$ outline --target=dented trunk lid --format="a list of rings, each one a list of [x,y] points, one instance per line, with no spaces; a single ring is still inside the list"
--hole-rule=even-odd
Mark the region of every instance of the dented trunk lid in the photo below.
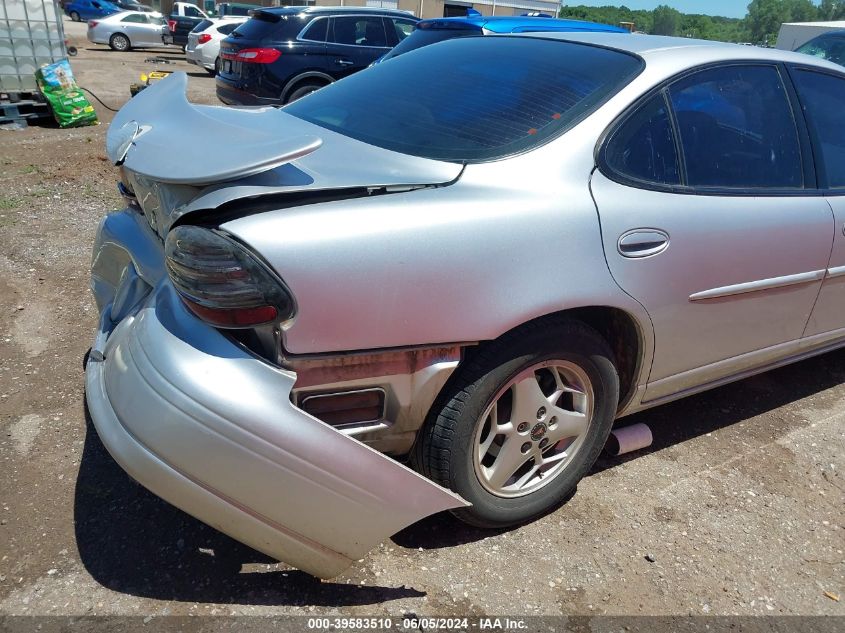
[[[117,114],[111,124],[106,142],[109,159],[124,169],[124,176],[156,232],[163,237],[175,221],[189,213],[216,208],[236,200],[319,192],[348,196],[350,191],[369,193],[397,191],[450,184],[460,176],[463,165],[416,157],[376,147],[310,123],[274,108],[237,108],[193,104],[186,99],[187,74],[179,72],[150,86],[132,99]]]

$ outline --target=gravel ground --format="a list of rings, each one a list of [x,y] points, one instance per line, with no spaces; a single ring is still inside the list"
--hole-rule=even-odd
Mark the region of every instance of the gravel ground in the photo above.
[[[95,310],[86,284],[90,244],[100,215],[117,204],[115,175],[102,151],[107,124],[73,131],[47,127],[0,133],[0,531],[0,614],[81,615],[104,614],[294,614],[363,615],[576,614],[845,615],[845,477],[845,351],[829,354],[629,418],[652,426],[654,446],[624,458],[603,458],[567,505],[531,524],[506,532],[478,531],[445,516],[431,517],[394,536],[336,580],[322,582],[270,560],[194,520],[136,485],[107,455],[84,412],[81,360],[95,329]],[[72,62],[78,81],[113,106],[126,100],[149,52],[116,53],[86,43],[80,25],[68,25],[81,53]],[[190,78],[190,98],[214,104],[213,79],[197,69]],[[111,114],[97,105],[105,122]]]

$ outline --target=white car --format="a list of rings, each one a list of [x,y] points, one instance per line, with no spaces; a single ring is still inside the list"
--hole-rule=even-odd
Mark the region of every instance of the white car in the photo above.
[[[93,43],[102,44],[107,44],[114,50],[122,52],[129,51],[132,47],[139,48],[157,46],[164,46],[162,36],[168,28],[162,14],[155,12],[124,11],[101,18],[93,19],[88,21],[87,39]]]
[[[219,58],[220,42],[230,34],[241,24],[250,18],[246,16],[228,16],[218,20],[206,20],[197,25],[189,34],[186,51],[186,58],[189,63],[201,66],[214,76],[218,72],[220,62]]]

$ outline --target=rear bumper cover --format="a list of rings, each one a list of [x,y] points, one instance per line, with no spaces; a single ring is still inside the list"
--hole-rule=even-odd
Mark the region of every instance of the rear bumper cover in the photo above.
[[[385,538],[429,514],[466,505],[460,497],[296,408],[289,398],[297,375],[267,364],[188,312],[165,276],[143,262],[153,245],[141,243],[154,237],[138,224],[134,233],[125,212],[107,217],[98,232],[92,284],[104,317],[98,338],[102,361],[89,361],[86,371],[86,394],[91,415],[101,439],[116,461],[137,481],[162,498],[241,542],[305,571],[324,578],[335,576]],[[101,281],[106,277],[134,280],[139,275],[152,290],[116,324],[109,324],[109,285]],[[119,256],[98,257],[98,248],[128,254],[133,273],[102,275],[102,268],[122,260]],[[115,298],[127,294],[117,286]],[[140,252],[139,262],[131,259],[134,251]]]
[[[271,98],[258,96],[248,90],[243,89],[237,82],[217,75],[216,82],[216,93],[219,100],[228,105],[261,106],[278,106],[283,105],[280,99],[276,97]]]

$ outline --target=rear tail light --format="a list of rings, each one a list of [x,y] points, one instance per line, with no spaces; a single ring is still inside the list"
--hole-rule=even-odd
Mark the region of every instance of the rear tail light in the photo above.
[[[89,20],[88,22],[88,26],[89,28],[93,28],[97,26],[98,25],[98,21],[94,20]]]
[[[273,48],[247,48],[241,50],[236,53],[232,52],[228,52],[220,56],[228,59],[248,63],[267,64],[272,63],[279,59],[282,53],[278,50]]]
[[[199,35],[197,41],[198,44],[203,44],[209,42],[212,38],[210,34],[205,34],[205,33]]]
[[[177,21],[175,20],[167,20],[167,24],[169,29],[171,33],[175,33],[176,31],[177,25]]]
[[[287,320],[293,316],[295,309],[293,297],[279,278],[242,245],[216,231],[201,227],[179,226],[169,232],[165,245],[166,265],[170,279],[187,307],[201,319],[215,326],[225,328],[247,328],[266,323]]]

